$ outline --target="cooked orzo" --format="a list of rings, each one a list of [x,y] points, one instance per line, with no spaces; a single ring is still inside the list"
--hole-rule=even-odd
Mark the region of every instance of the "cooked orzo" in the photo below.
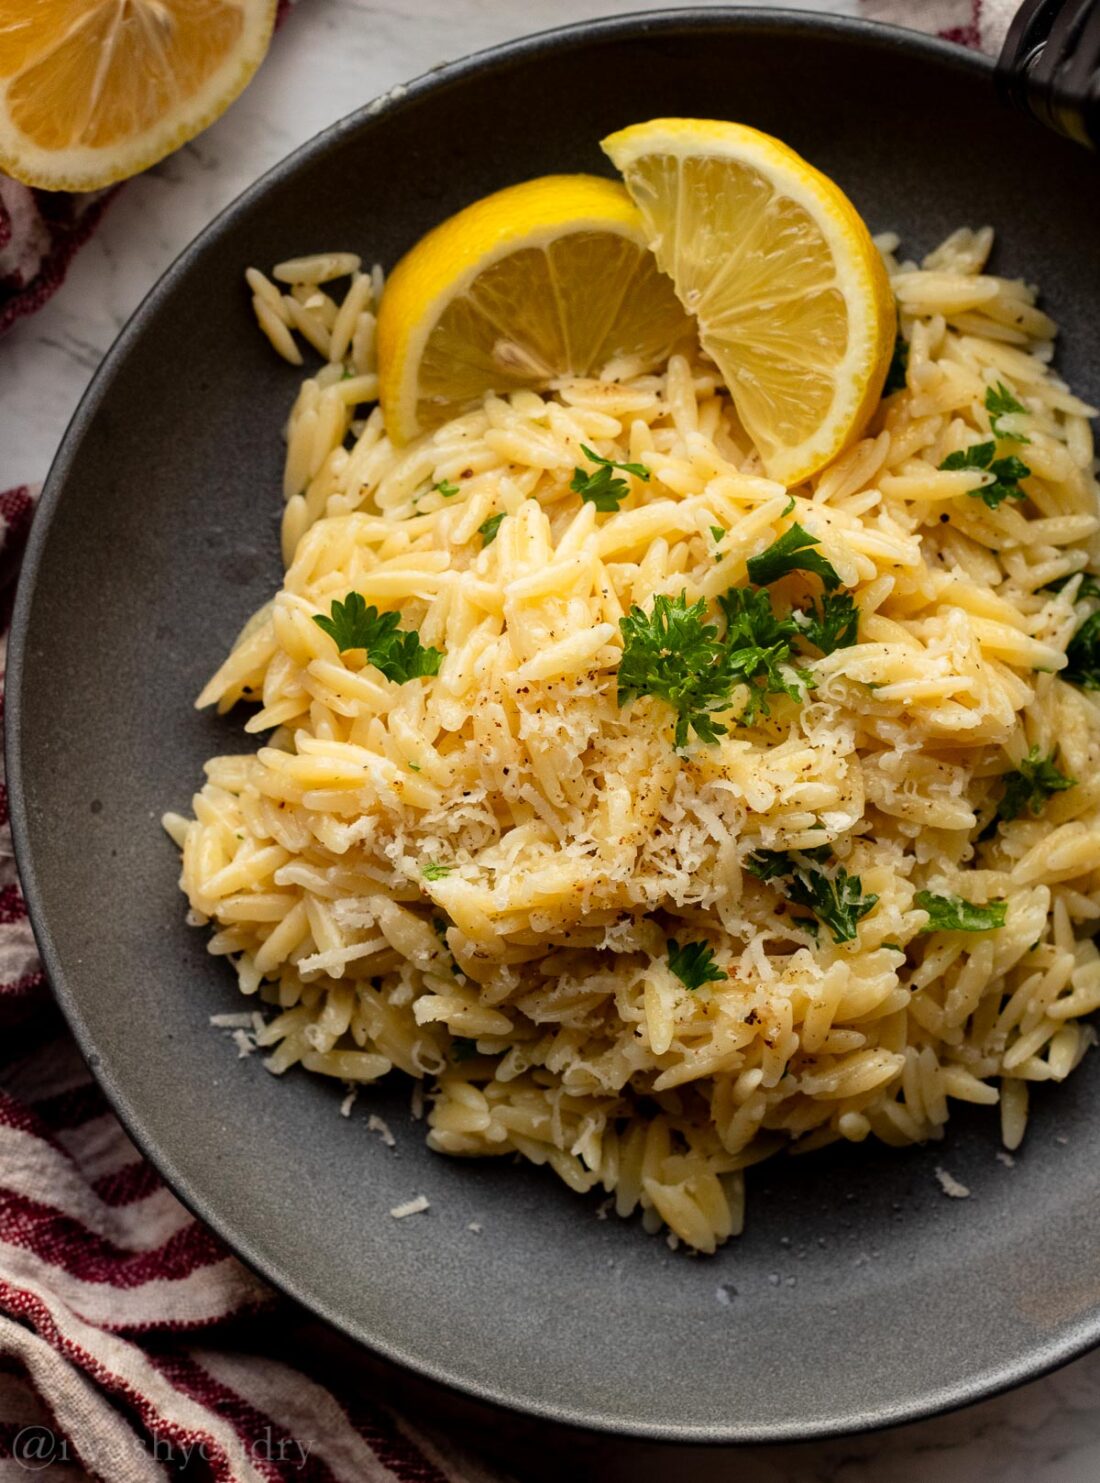
[[[881,237],[903,331],[881,407],[860,441],[799,488],[769,481],[710,362],[699,354],[494,398],[400,450],[390,444],[377,407],[373,337],[380,277],[341,252],[249,276],[261,325],[288,359],[303,336],[327,362],[304,382],[287,424],[283,588],[247,626],[198,704],[260,704],[244,726],[262,745],[210,761],[190,819],[168,815],[193,916],[272,1014],[259,1037],[274,1073],[295,1065],[357,1084],[399,1072],[427,1083],[431,1147],[456,1156],[520,1154],[693,1246],[709,1252],[743,1226],[743,1170],[777,1151],[874,1138],[898,1145],[942,1137],[952,1101],[997,1108],[1007,1148],[1022,1141],[1030,1084],[1066,1078],[1095,1037],[1083,1019],[1100,1005],[1100,707],[1100,587],[1083,573],[1100,555],[1090,413],[1050,368],[1055,329],[1027,284],[985,272],[992,232],[959,230],[917,266]]]

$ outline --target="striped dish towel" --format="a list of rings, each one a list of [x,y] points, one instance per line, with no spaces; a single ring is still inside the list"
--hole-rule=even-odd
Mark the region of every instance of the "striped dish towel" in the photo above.
[[[932,33],[951,41],[996,55],[1001,47],[1013,17],[1023,0],[861,0],[861,11],[867,18]]]
[[[341,1391],[323,1382],[299,1313],[277,1298],[178,1203],[126,1137],[78,1054],[51,1001],[34,945],[11,852],[6,790],[0,777],[0,1478],[35,1474],[64,1482],[145,1483],[177,1476],[223,1483],[491,1483],[494,1477],[467,1459],[445,1458],[408,1424],[367,1399],[353,1378]],[[69,261],[110,200],[110,192],[90,198],[39,194],[0,177],[0,330],[38,307],[61,283]],[[939,33],[966,45],[997,51],[1016,5],[1005,0],[864,0],[866,15]],[[6,636],[14,584],[33,513],[35,492],[25,486],[0,495],[0,708]]]

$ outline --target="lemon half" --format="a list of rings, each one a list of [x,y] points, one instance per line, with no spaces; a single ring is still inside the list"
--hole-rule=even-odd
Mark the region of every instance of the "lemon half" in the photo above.
[[[181,145],[218,117],[249,81],[266,52],[274,24],[276,0],[0,0],[0,168],[17,179],[45,189],[91,190],[137,173]]]
[[[381,401],[390,438],[402,445],[481,400],[487,392],[505,393],[524,387],[541,387],[558,377],[590,375],[611,361],[629,356],[648,368],[660,364],[676,346],[694,339],[694,327],[647,247],[642,219],[622,185],[595,176],[547,176],[502,190],[470,205],[426,234],[397,265],[387,282],[380,306],[377,333]]]
[[[818,471],[857,437],[877,405],[894,346],[897,314],[885,269],[864,222],[840,188],[783,143],[750,127],[728,122],[685,119],[658,119],[614,133],[602,142],[644,219],[650,248],[698,324],[700,342],[716,362],[769,476],[793,486]]]

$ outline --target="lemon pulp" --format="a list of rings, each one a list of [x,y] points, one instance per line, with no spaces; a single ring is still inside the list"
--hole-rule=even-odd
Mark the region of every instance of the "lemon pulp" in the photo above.
[[[877,405],[893,348],[896,325],[894,302],[882,261],[858,212],[839,188],[786,145],[746,126],[718,121],[661,119],[624,129],[602,141],[644,219],[649,245],[662,269],[671,276],[680,300],[698,322],[700,341],[721,370],[740,417],[771,476],[793,485],[819,470],[856,437]]]

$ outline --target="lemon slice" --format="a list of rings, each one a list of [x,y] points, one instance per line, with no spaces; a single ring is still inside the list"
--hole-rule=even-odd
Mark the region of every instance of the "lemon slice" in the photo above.
[[[168,154],[218,117],[249,81],[267,49],[274,23],[276,0],[30,0],[0,0],[0,169],[29,184],[48,189],[92,190],[133,174]]]
[[[389,436],[403,444],[481,400],[486,393],[542,386],[560,376],[589,374],[622,357],[635,358],[647,368],[660,363],[677,345],[694,339],[694,327],[647,248],[641,218],[622,185],[595,176],[548,176],[502,190],[470,205],[428,233],[396,266],[383,292],[377,327],[380,394]]]
[[[659,118],[615,133],[602,142],[642,214],[653,253],[698,323],[701,343],[717,364],[769,476],[793,486],[819,470],[858,436],[879,400],[894,345],[897,316],[885,269],[861,217],[840,189],[786,145],[751,128],[728,122]]]

